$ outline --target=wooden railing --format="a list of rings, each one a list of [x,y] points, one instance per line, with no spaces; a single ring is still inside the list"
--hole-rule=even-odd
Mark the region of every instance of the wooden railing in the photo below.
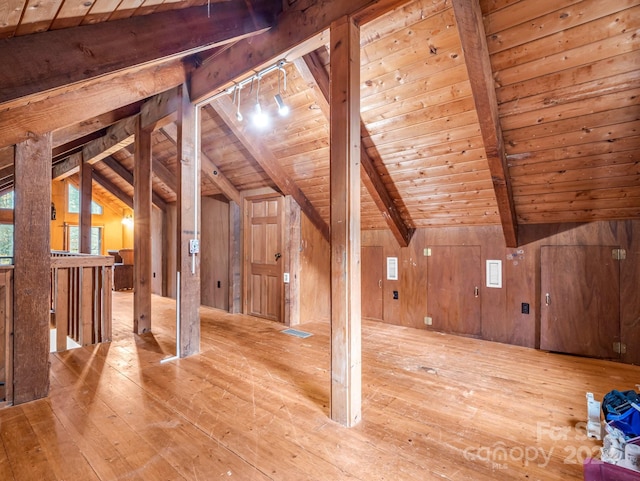
[[[67,336],[82,345],[111,341],[112,268],[114,261],[113,256],[99,256],[53,251],[51,259],[51,304],[52,316],[57,330],[56,334],[55,351],[67,350]]]
[[[13,383],[12,379],[13,367],[12,361],[13,353],[13,341],[12,337],[13,329],[13,266],[2,266],[0,269],[0,407],[7,406],[9,400],[13,399],[12,389]]]

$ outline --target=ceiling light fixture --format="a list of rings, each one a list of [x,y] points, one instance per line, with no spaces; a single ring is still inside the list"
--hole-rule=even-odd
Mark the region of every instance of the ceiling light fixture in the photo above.
[[[286,92],[286,71],[281,65],[278,69],[278,93],[274,96],[276,103],[278,107],[278,112],[280,116],[287,116],[290,111],[289,107],[285,104],[282,98],[281,93],[280,72],[282,71],[284,78],[284,89]]]
[[[257,77],[256,101],[255,108],[254,106],[253,122],[255,126],[261,129],[267,127],[269,123],[269,118],[267,114],[262,110],[259,100],[259,96],[261,76]]]
[[[278,113],[282,116],[287,116],[290,110],[283,100],[282,93],[286,91],[286,71],[284,68],[286,61],[283,58],[276,63],[234,84],[230,87],[210,97],[206,102],[210,102],[223,95],[233,95],[232,104],[236,105],[236,118],[238,122],[243,122],[243,116],[240,109],[241,100],[240,95],[241,89],[248,84],[252,84],[249,94],[253,93],[253,84],[257,79],[258,83],[256,94],[256,101],[252,118],[254,125],[259,128],[264,128],[268,126],[270,120],[266,111],[264,111],[259,101],[259,95],[260,81],[263,76],[274,71],[278,70],[278,93],[274,96],[278,109]],[[284,78],[284,88],[281,88],[280,70]]]

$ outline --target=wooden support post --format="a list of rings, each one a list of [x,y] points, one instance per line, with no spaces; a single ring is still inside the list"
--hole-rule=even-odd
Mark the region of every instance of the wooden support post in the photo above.
[[[359,30],[351,17],[344,17],[332,23],[330,33],[331,59],[330,182],[331,204],[331,360],[331,419],[349,427],[361,421],[361,320],[360,235],[360,107],[359,92],[360,63]]]
[[[80,165],[79,214],[79,253],[91,254],[91,237],[92,215],[91,207],[92,201],[92,165],[80,159]]]
[[[238,313],[242,312],[242,261],[241,257],[242,247],[242,234],[241,230],[242,218],[240,206],[235,201],[230,201],[229,204],[229,313]]]
[[[178,115],[178,137],[177,150],[178,154],[177,183],[177,225],[178,229],[177,250],[177,268],[180,273],[180,294],[178,300],[180,311],[180,356],[185,357],[200,352],[200,320],[199,316],[200,294],[200,265],[199,254],[190,254],[190,241],[199,240],[200,206],[200,183],[198,174],[200,169],[197,153],[198,152],[199,120],[195,106],[190,101],[186,84],[181,87]]]
[[[151,238],[152,190],[151,164],[152,160],[151,131],[141,128],[139,118],[136,129],[136,141],[134,175],[134,322],[134,333],[141,334],[151,330],[151,307],[152,245]]]
[[[284,213],[285,217],[284,236],[284,270],[288,275],[288,283],[285,284],[284,295],[284,323],[288,326],[294,326],[300,324],[300,266],[301,258],[300,254],[301,238],[301,208],[291,196],[286,196],[284,200]]]
[[[45,397],[49,390],[49,350],[50,284],[50,248],[51,152],[52,148],[51,133],[31,137],[16,145],[15,158],[14,286],[14,403],[18,404]]]

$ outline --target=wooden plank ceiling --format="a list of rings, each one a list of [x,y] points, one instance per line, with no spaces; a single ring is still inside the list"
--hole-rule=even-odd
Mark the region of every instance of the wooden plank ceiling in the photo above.
[[[408,242],[414,228],[467,225],[503,225],[507,244],[516,245],[517,225],[640,218],[640,61],[640,0],[604,2],[597,0],[484,0],[474,1],[415,0],[397,3],[396,9],[361,25],[361,128],[363,152],[362,227],[368,229],[391,228],[401,244]],[[329,225],[329,171],[328,72],[331,66],[326,33],[282,54],[284,73],[273,71],[234,95],[222,94],[201,109],[202,194],[223,195],[237,202],[240,192],[267,186],[295,196],[318,226]],[[103,22],[117,24],[125,18],[200,7],[203,15],[218,1],[146,1],[12,0],[0,14],[0,55],[22,36],[33,38],[33,48],[39,48],[38,36],[49,30],[66,29],[75,33],[91,24]],[[60,161],[97,139],[116,138],[108,155],[94,163],[95,171],[128,196],[133,194],[126,173],[133,172],[133,145],[117,145],[115,127],[140,109],[147,97],[142,93],[136,102],[54,130],[54,160]],[[234,38],[210,49],[195,49],[170,55],[183,59],[188,74],[198,80],[216,71],[214,94],[251,76],[262,67],[245,58],[246,72],[236,78],[224,77],[225,59],[241,56],[253,39]],[[176,128],[170,119],[154,132],[154,191],[159,203],[175,202]],[[0,168],[7,168],[11,161],[2,116],[20,115],[20,95],[4,91],[0,108]],[[270,34],[279,34],[287,16],[313,2],[297,0],[278,5]],[[272,120],[268,127],[259,130],[250,121],[257,100]],[[249,5],[258,31],[257,10],[264,11],[266,2],[241,1],[223,3]],[[287,117],[278,116],[274,96],[279,92],[291,111]],[[141,65],[122,66],[133,83]],[[22,58],[19,66],[26,69],[28,62]]]

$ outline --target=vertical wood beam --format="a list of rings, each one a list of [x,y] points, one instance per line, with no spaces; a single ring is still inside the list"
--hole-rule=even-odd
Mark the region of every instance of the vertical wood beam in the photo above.
[[[198,174],[200,169],[198,153],[199,118],[196,106],[190,102],[188,89],[185,83],[180,89],[178,117],[178,134],[177,151],[179,160],[177,169],[177,228],[178,232],[177,247],[177,268],[180,273],[180,294],[178,300],[180,311],[180,356],[185,357],[200,352],[200,320],[199,316],[200,294],[200,262],[198,254],[189,255],[189,240],[200,238],[199,226],[200,220],[200,183]]]
[[[284,271],[289,274],[289,282],[285,284],[284,301],[284,323],[288,326],[294,326],[300,324],[300,280],[301,258],[300,254],[301,240],[301,211],[300,207],[291,196],[285,196],[284,203],[285,224],[284,235]]]
[[[331,23],[330,38],[332,64],[331,68],[330,173],[331,213],[331,380],[331,419],[348,427],[357,424],[361,419],[361,303],[360,252],[361,247],[360,202],[360,63],[359,30],[351,17],[344,17]]]
[[[51,191],[51,158],[52,142],[50,133],[34,136],[16,145],[15,156],[14,288],[14,405],[44,397],[49,392],[49,341],[50,291],[50,213]]]
[[[92,165],[80,158],[80,184],[79,195],[80,199],[79,206],[79,253],[91,254],[91,237],[92,215],[91,211],[92,197]]]
[[[242,267],[241,263],[242,241],[242,234],[241,230],[242,220],[240,205],[234,201],[230,201],[229,204],[229,313],[240,313],[242,310]]]
[[[480,126],[502,225],[503,233],[507,247],[518,247],[517,219],[500,122],[492,69],[486,39],[481,8],[478,0],[453,0],[452,4],[457,24]]]
[[[151,285],[152,265],[151,258],[152,254],[151,229],[152,201],[152,183],[151,170],[152,154],[151,131],[142,128],[138,116],[135,135],[136,140],[134,174],[133,178],[134,184],[134,329],[135,334],[141,334],[151,330]]]

